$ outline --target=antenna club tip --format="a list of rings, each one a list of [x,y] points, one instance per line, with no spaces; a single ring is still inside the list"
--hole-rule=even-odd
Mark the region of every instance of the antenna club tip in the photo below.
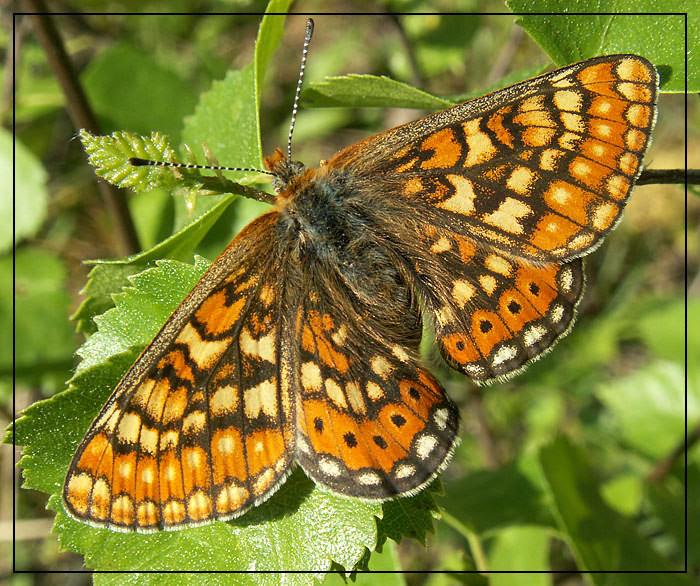
[[[308,37],[313,31],[314,29],[314,21],[312,18],[308,18],[306,22],[306,31]]]
[[[135,157],[131,157],[128,161],[132,166],[147,166],[152,164],[152,162],[145,159]]]

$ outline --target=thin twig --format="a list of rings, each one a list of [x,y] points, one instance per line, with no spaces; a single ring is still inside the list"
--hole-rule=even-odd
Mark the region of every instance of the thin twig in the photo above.
[[[102,134],[73,68],[60,37],[42,0],[23,0],[24,10],[29,12],[34,31],[45,53],[50,66],[65,95],[67,111],[76,129],[84,128],[96,135]],[[104,180],[98,179],[98,185],[103,198],[116,224],[119,244],[121,254],[130,254],[140,250],[137,234],[129,211],[124,193]]]
[[[637,180],[637,185],[652,184],[684,184],[686,169],[645,169]],[[696,185],[700,184],[700,170],[694,169],[687,169],[687,183],[690,185]]]

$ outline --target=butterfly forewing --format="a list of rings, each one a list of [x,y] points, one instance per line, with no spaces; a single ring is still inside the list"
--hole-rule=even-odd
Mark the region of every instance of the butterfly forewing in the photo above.
[[[394,193],[433,210],[435,221],[507,253],[541,262],[570,259],[590,252],[617,223],[641,166],[655,120],[655,106],[658,80],[656,71],[647,60],[630,54],[595,58],[544,75],[372,137],[340,152],[328,165],[351,169],[353,173],[368,173],[395,186]]]
[[[64,488],[64,501],[73,517],[113,529],[148,531],[196,525],[218,518],[233,518],[270,495],[290,471],[294,438],[289,385],[285,385],[284,356],[280,355],[281,300],[277,291],[275,242],[272,232],[278,214],[270,213],[250,224],[221,255],[128,372],[90,428],[71,464]]]

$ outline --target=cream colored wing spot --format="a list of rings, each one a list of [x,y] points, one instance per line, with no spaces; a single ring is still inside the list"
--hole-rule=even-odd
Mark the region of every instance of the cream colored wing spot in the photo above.
[[[506,182],[507,187],[518,194],[525,195],[531,194],[532,185],[537,179],[537,174],[526,167],[522,166],[519,166],[511,173]]]
[[[592,215],[593,216],[592,223],[593,227],[598,230],[603,230],[608,228],[614,221],[617,217],[619,211],[618,206],[610,202],[605,202],[597,206]]]
[[[212,415],[220,416],[232,413],[237,409],[239,402],[239,392],[238,387],[231,385],[225,385],[215,390],[210,399],[209,405]]]
[[[474,212],[474,199],[477,197],[474,191],[473,184],[469,179],[456,175],[447,175],[446,179],[455,187],[455,193],[451,197],[437,204],[438,207],[457,213],[468,216]]]
[[[119,468],[118,473],[124,478],[128,478],[132,476],[133,466],[130,461],[123,461],[119,464]]]
[[[253,338],[248,328],[244,328],[239,337],[239,345],[241,350],[246,354],[274,364],[276,359],[276,333],[274,328],[267,334],[257,339]]]
[[[632,58],[625,58],[620,61],[616,67],[616,72],[619,77],[624,80],[650,83],[653,81],[649,71],[638,59]]]
[[[433,421],[439,430],[444,431],[447,426],[447,421],[449,420],[450,416],[449,410],[445,408],[440,408],[435,411],[433,415]]]
[[[239,509],[249,497],[249,491],[234,481],[231,481],[223,486],[216,498],[216,504],[217,510],[221,513],[227,513]]]
[[[525,99],[521,101],[518,107],[518,112],[539,111],[543,110],[544,106],[544,95],[537,95]]]
[[[563,268],[557,276],[558,285],[563,291],[567,293],[572,290],[573,282],[573,272],[569,266]]]
[[[394,476],[399,479],[403,479],[413,477],[416,473],[416,468],[410,464],[404,463],[397,467],[394,473]]]
[[[336,381],[330,378],[327,378],[324,384],[326,393],[330,400],[342,409],[347,409],[348,407],[345,396],[341,388]]]
[[[337,331],[332,334],[331,338],[337,346],[342,346],[347,338],[347,328],[345,324],[342,324],[337,330]]]
[[[154,420],[158,420],[162,417],[165,404],[170,388],[169,383],[167,379],[161,379],[155,383],[151,392],[146,409],[147,414]]]
[[[583,118],[578,114],[568,112],[564,112],[560,114],[561,120],[566,129],[573,132],[580,133],[584,133],[586,129],[586,124]]]
[[[636,102],[650,102],[652,98],[652,94],[649,88],[643,85],[629,82],[622,82],[622,83],[617,84],[616,90],[628,100]]]
[[[624,176],[612,174],[607,180],[606,185],[608,193],[612,198],[619,200],[625,198],[630,189],[630,183]]]
[[[618,164],[619,169],[626,175],[631,176],[635,174],[637,170],[639,160],[636,155],[628,152],[622,155],[619,159]]]
[[[366,414],[366,407],[363,395],[362,394],[361,389],[358,383],[352,381],[345,384],[345,390],[347,397],[347,402],[354,413],[362,414]]]
[[[384,392],[380,386],[373,382],[369,381],[366,386],[367,395],[371,400],[376,401],[381,400],[385,396]]]
[[[202,339],[198,332],[191,323],[187,323],[176,339],[176,343],[187,345],[189,350],[188,355],[191,360],[193,360],[200,369],[210,369],[227,348],[230,342],[229,340],[206,341]]]
[[[141,470],[140,480],[144,483],[150,485],[154,483],[156,477],[155,470],[153,466],[149,466]]]
[[[517,349],[515,346],[505,345],[500,348],[497,351],[494,355],[491,361],[493,367],[495,367],[503,363],[516,357],[517,355]]]
[[[498,153],[498,149],[494,146],[489,136],[480,129],[480,124],[481,118],[476,118],[463,123],[462,124],[468,148],[467,155],[464,164],[467,167],[483,163],[491,159]]]
[[[628,122],[634,126],[642,128],[646,128],[649,126],[651,115],[651,110],[648,106],[640,104],[631,104],[625,113],[625,117]]]
[[[521,223],[521,219],[532,213],[532,208],[523,202],[510,197],[501,202],[497,210],[483,217],[484,221],[504,231],[514,234],[522,234],[524,229]]]
[[[139,415],[135,413],[124,414],[117,428],[117,436],[119,440],[127,443],[134,444],[138,442],[139,434],[141,423],[141,419]]]
[[[255,419],[262,413],[270,417],[277,417],[278,407],[276,391],[276,378],[272,376],[269,380],[264,381],[253,387],[248,389],[243,393],[244,401],[244,409],[246,416],[250,419]]]
[[[323,383],[321,372],[317,364],[310,362],[305,362],[301,368],[301,384],[305,391],[310,392],[315,392],[320,391]]]
[[[580,112],[582,107],[582,96],[580,92],[571,90],[562,90],[554,92],[553,100],[556,107],[561,110],[572,112]]]
[[[512,275],[513,271],[513,266],[504,257],[494,254],[489,254],[484,261],[484,266],[492,272],[508,277]]]
[[[155,384],[155,380],[151,378],[147,378],[140,383],[131,398],[131,403],[142,410],[146,409],[152,391]],[[116,408],[116,403],[112,405],[112,409]]]
[[[188,434],[195,434],[205,429],[207,423],[205,414],[201,411],[194,411],[186,416],[183,421],[183,433]]]
[[[434,435],[430,434],[425,434],[419,438],[416,442],[416,453],[420,460],[424,460],[428,459],[433,451],[438,445],[438,440]]]
[[[642,132],[634,128],[630,128],[625,134],[624,138],[625,144],[628,149],[635,151],[642,151],[646,144],[646,135]]]
[[[550,318],[553,323],[557,323],[561,321],[565,314],[565,310],[563,306],[558,304],[553,307],[551,312],[551,316]]]
[[[140,448],[145,452],[151,455],[155,455],[157,450],[159,433],[157,429],[151,428],[145,426],[141,428],[139,442]]]
[[[385,378],[393,371],[394,367],[387,359],[380,355],[375,355],[370,361],[370,365],[374,373],[383,378]]]
[[[560,147],[566,150],[577,150],[578,144],[582,139],[582,135],[570,132],[566,132],[561,135],[558,142]]]
[[[557,170],[558,161],[564,153],[560,150],[551,148],[543,151],[540,158],[540,166],[543,170],[548,171],[553,171],[553,172]]]
[[[431,245],[430,249],[434,254],[438,254],[449,250],[452,248],[452,244],[448,238],[441,236],[438,240]]]
[[[406,351],[399,345],[397,344],[392,347],[392,354],[398,359],[403,362],[409,362],[410,357]]]
[[[497,283],[495,278],[491,275],[483,275],[479,277],[479,283],[483,289],[489,296],[493,294],[497,287]]]
[[[177,447],[179,440],[179,433],[174,430],[170,430],[161,434],[160,441],[160,451],[165,451],[171,448]]]
[[[318,463],[321,471],[326,475],[332,477],[337,477],[341,476],[343,471],[336,461],[327,458],[320,458]]]
[[[236,448],[236,441],[232,434],[222,434],[219,438],[217,442],[217,449],[223,454],[233,454]]]
[[[464,309],[465,306],[474,295],[476,291],[472,284],[465,280],[458,279],[454,281],[452,291],[452,297],[459,307],[460,309]]]
[[[367,486],[377,486],[381,484],[382,480],[380,476],[376,472],[368,471],[369,472],[364,472],[357,477],[357,481],[361,484]]]
[[[547,331],[545,327],[541,325],[533,325],[525,331],[523,336],[523,340],[526,346],[530,347],[534,345],[546,335]]]

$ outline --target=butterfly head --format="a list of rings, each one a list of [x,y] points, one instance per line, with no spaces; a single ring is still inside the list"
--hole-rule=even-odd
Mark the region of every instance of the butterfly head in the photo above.
[[[293,161],[278,147],[271,156],[264,158],[265,167],[273,174],[273,187],[276,193],[279,195],[292,190],[306,170],[305,166],[299,161]]]

